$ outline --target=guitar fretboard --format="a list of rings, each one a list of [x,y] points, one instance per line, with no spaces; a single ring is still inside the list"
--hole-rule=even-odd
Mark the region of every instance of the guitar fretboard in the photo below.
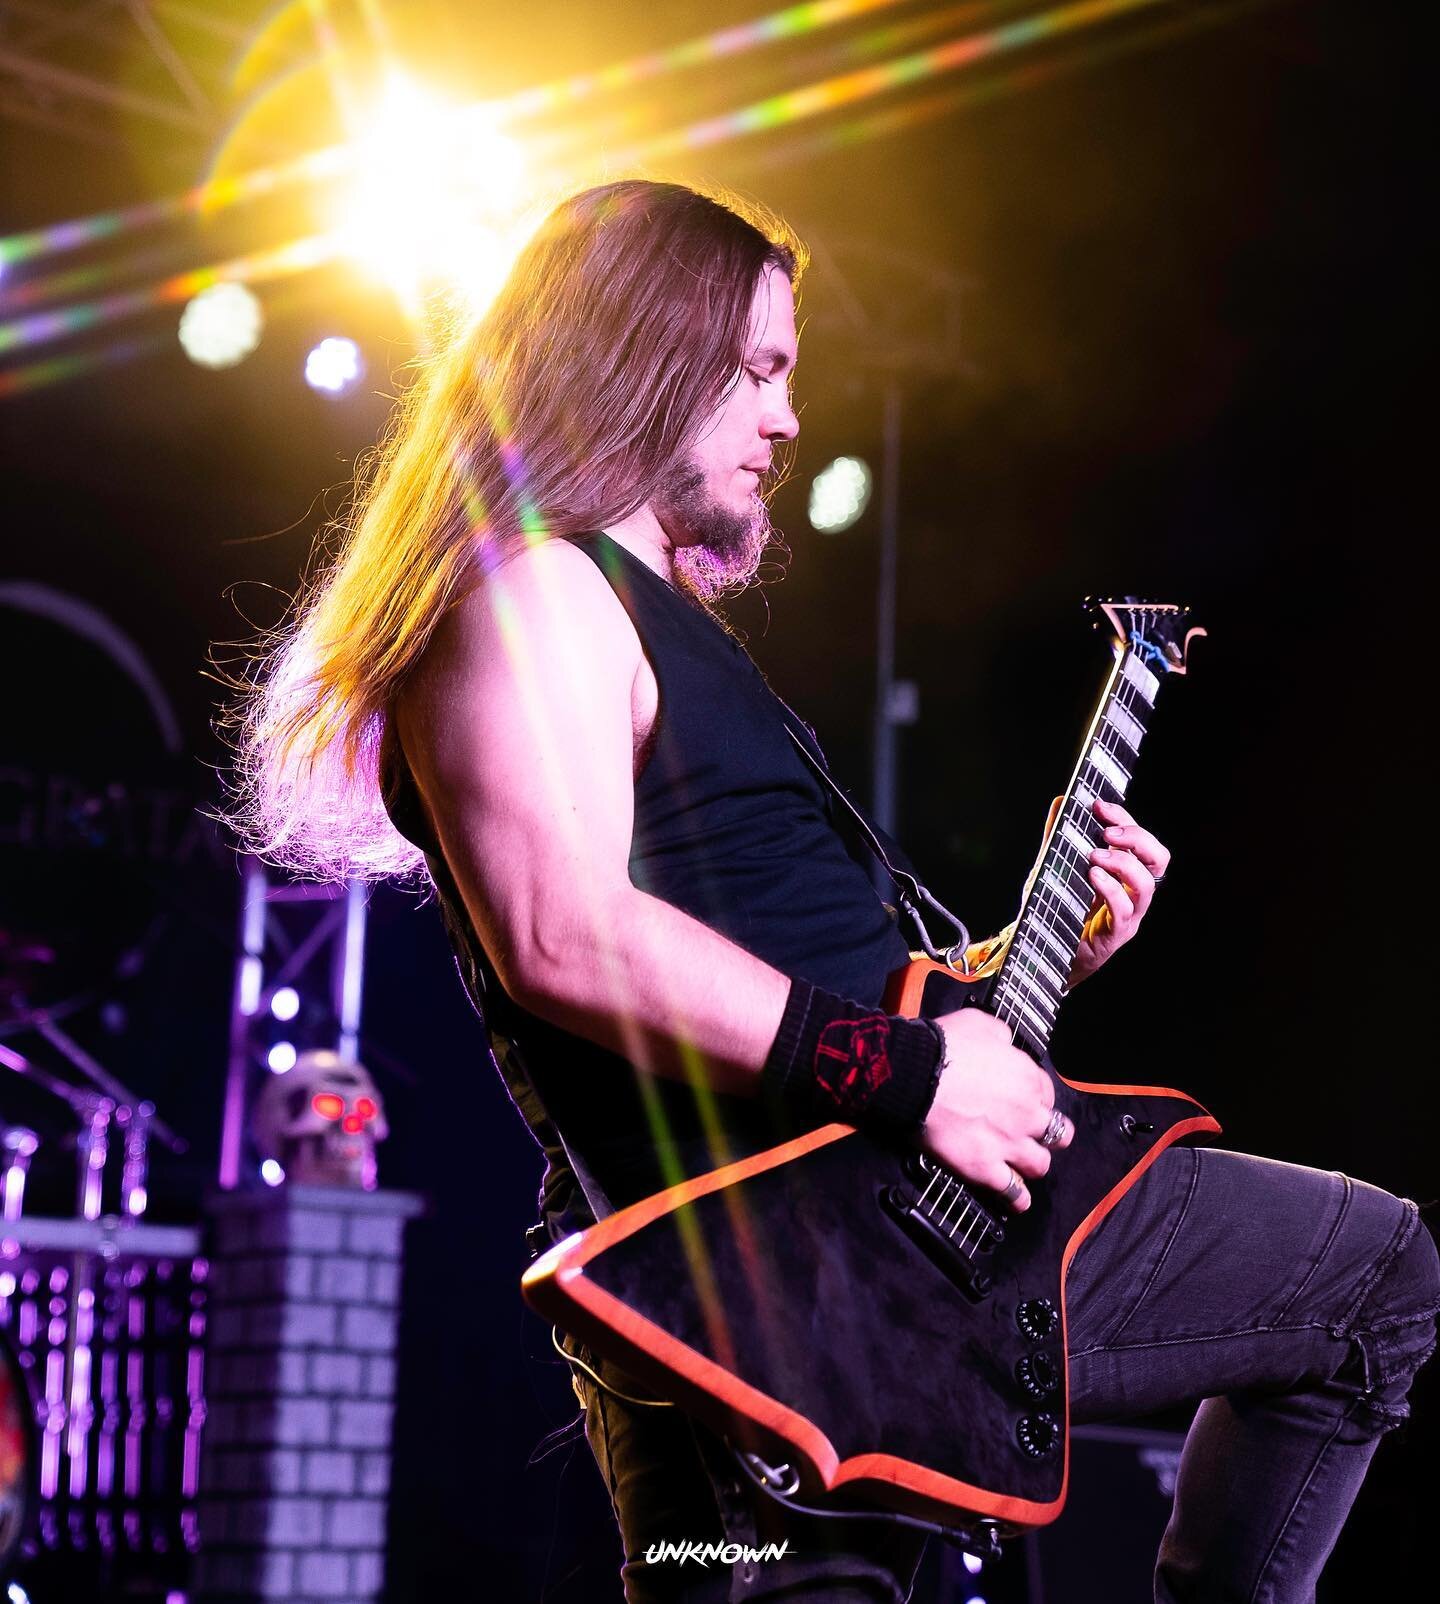
[[[988,1009],[1010,1026],[1017,1042],[1038,1055],[1047,1048],[1095,892],[1088,879],[1090,850],[1103,844],[1102,826],[1091,809],[1095,799],[1122,802],[1129,786],[1161,680],[1128,645],[1120,653],[1102,695],[1036,877],[1020,913],[1009,950],[995,980]]]

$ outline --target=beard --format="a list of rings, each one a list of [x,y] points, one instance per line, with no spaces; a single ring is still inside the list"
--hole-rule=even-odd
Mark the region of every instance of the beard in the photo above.
[[[756,488],[745,511],[737,513],[708,494],[703,469],[688,460],[669,470],[652,501],[657,517],[672,542],[674,567],[678,578],[690,592],[707,602],[749,586],[757,576],[765,550],[774,537],[768,510]]]

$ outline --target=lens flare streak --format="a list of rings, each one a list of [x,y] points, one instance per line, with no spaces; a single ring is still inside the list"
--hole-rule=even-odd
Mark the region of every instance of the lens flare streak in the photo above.
[[[110,238],[189,215],[208,215],[301,185],[342,178],[353,170],[357,158],[350,144],[342,143],[264,169],[205,181],[182,194],[0,238],[0,270],[43,256],[85,248]],[[716,31],[664,51],[647,53],[593,72],[526,89],[493,103],[497,117],[519,119],[532,117],[580,103],[599,94],[625,90],[670,71],[719,60],[764,43],[796,37],[875,11],[892,8],[906,0],[824,0],[786,8],[756,21]],[[338,43],[329,36],[322,54],[332,56],[338,52]]]
[[[702,121],[645,143],[640,149],[616,159],[654,158],[704,147],[739,136],[770,130],[900,87],[907,86],[977,62],[1165,2],[1161,0],[1078,0],[1041,14],[906,55],[889,62],[834,77],[757,101],[743,108]]]
[[[185,301],[214,284],[231,282],[252,284],[291,276],[323,265],[337,256],[339,245],[334,235],[316,235],[279,247],[173,276],[155,285],[17,319],[0,325],[0,355],[74,334],[165,305]]]

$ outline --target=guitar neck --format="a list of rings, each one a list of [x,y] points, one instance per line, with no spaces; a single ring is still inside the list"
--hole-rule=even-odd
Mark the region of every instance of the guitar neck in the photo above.
[[[1088,877],[1090,850],[1102,844],[1101,827],[1092,810],[1094,799],[1121,802],[1127,793],[1155,702],[1161,678],[1147,667],[1133,644],[1120,649],[1099,701],[1039,868],[1020,912],[1010,947],[993,985],[988,1010],[1009,1024],[1016,1041],[1038,1055],[1047,1049],[1094,896]]]

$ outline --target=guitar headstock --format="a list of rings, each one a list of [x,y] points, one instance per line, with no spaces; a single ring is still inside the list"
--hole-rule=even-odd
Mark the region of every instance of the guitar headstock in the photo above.
[[[1094,627],[1101,627],[1102,620],[1109,622],[1117,651],[1129,646],[1152,672],[1186,673],[1189,646],[1192,639],[1205,636],[1207,631],[1190,623],[1190,609],[1186,606],[1143,601],[1133,597],[1101,600],[1087,598],[1086,607],[1094,616]]]

